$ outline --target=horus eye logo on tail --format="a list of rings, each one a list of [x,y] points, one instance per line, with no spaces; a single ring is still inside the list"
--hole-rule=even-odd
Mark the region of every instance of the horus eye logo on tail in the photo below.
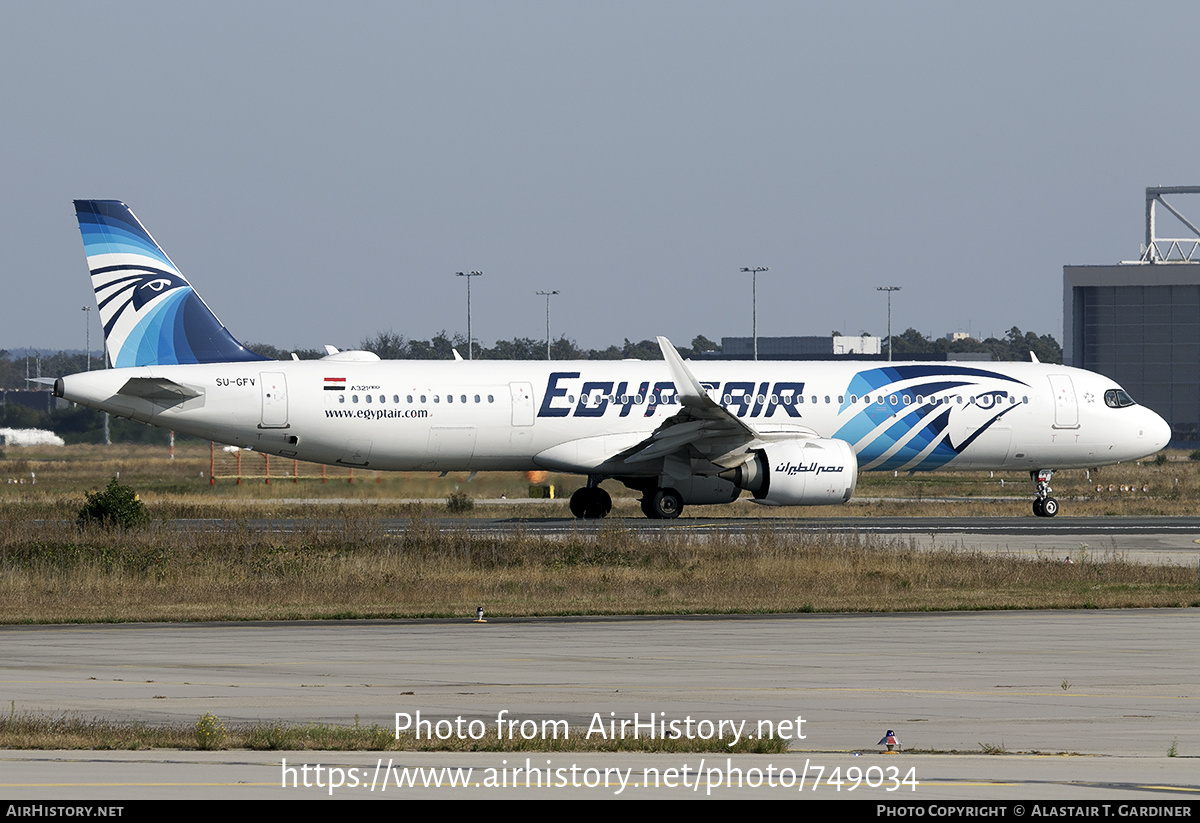
[[[75,206],[112,366],[116,367],[248,361],[265,359],[246,350],[224,327],[125,204],[118,201],[77,200]]]

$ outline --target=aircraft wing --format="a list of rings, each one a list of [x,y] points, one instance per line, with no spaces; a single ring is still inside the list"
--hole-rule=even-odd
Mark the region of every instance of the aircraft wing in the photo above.
[[[658,341],[678,394],[680,410],[668,419],[646,439],[619,455],[626,464],[636,464],[660,458],[685,450],[690,456],[693,452],[723,469],[738,465],[752,449],[776,439],[812,438],[819,437],[818,433],[807,427],[794,427],[785,433],[760,433],[713,400],[692,373],[668,339],[658,336]]]

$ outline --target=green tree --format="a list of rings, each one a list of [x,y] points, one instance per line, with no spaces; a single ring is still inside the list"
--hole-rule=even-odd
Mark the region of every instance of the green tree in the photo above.
[[[544,341],[535,340],[531,338],[514,338],[508,341],[498,340],[493,348],[481,350],[480,354],[483,359],[513,360],[531,360],[545,358]]]
[[[643,340],[637,343],[633,343],[626,337],[622,351],[622,359],[657,360],[661,360],[662,356],[661,349],[656,341],[647,340]]]
[[[375,336],[363,340],[359,345],[362,350],[373,352],[382,359],[387,360],[405,359],[409,357],[409,346],[404,336],[391,331],[377,333]]]
[[[563,336],[551,343],[551,355],[553,360],[574,360],[585,359],[585,353],[577,347],[574,341]]]
[[[904,355],[925,354],[934,352],[934,343],[910,326],[903,334],[893,336],[892,344],[893,348],[893,356],[902,359]]]

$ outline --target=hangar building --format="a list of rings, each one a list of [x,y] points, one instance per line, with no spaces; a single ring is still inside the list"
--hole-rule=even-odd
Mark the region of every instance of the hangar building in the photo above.
[[[1139,259],[1114,265],[1064,266],[1064,363],[1109,376],[1123,386],[1137,401],[1162,415],[1172,427],[1172,446],[1200,446],[1200,230],[1163,196],[1200,195],[1200,186],[1190,187],[1155,187],[1146,189],[1146,237]],[[1192,236],[1180,239],[1159,237],[1156,230],[1157,210],[1161,207],[1177,218]]]

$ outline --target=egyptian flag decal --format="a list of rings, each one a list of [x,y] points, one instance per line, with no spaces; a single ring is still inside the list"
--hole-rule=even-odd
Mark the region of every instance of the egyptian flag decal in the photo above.
[[[346,377],[326,377],[324,380],[324,391],[344,391],[346,387],[345,385],[346,381]]]

